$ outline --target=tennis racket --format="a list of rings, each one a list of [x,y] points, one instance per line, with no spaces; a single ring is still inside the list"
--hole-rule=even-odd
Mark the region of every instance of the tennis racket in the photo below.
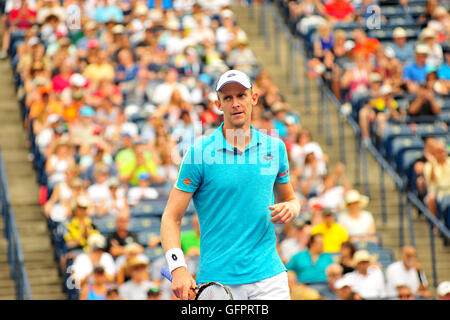
[[[196,294],[194,300],[233,300],[232,294],[229,288],[222,284],[218,282],[209,282],[196,287],[196,288],[191,289],[196,291]],[[172,275],[167,266],[164,266],[161,270],[161,274],[172,283]]]

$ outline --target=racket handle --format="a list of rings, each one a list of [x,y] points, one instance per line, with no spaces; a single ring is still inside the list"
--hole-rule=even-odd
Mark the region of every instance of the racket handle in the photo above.
[[[172,282],[172,275],[168,267],[166,266],[162,267],[162,268],[160,272],[162,276],[163,276],[171,282]]]

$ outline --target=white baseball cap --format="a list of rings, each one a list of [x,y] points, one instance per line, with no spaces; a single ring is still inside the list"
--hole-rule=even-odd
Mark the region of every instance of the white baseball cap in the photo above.
[[[216,86],[216,92],[220,91],[220,90],[224,85],[232,82],[236,82],[238,83],[247,89],[251,88],[252,86],[250,79],[244,72],[237,70],[228,70],[220,76]]]

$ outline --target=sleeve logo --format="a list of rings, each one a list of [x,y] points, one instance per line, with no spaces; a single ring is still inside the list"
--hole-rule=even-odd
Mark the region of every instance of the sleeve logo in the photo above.
[[[186,184],[188,187],[190,185],[192,181],[188,178],[185,178],[184,182],[183,180],[184,184]]]
[[[289,169],[283,173],[281,173],[277,176],[279,177],[282,177],[287,175],[289,171]]]

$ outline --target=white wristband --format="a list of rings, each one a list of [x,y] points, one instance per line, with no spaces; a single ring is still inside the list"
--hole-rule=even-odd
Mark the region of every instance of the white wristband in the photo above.
[[[187,265],[184,258],[184,254],[181,248],[172,248],[167,251],[165,255],[167,263],[168,263],[168,267],[170,271],[171,272],[176,269],[183,266],[187,268]]]

